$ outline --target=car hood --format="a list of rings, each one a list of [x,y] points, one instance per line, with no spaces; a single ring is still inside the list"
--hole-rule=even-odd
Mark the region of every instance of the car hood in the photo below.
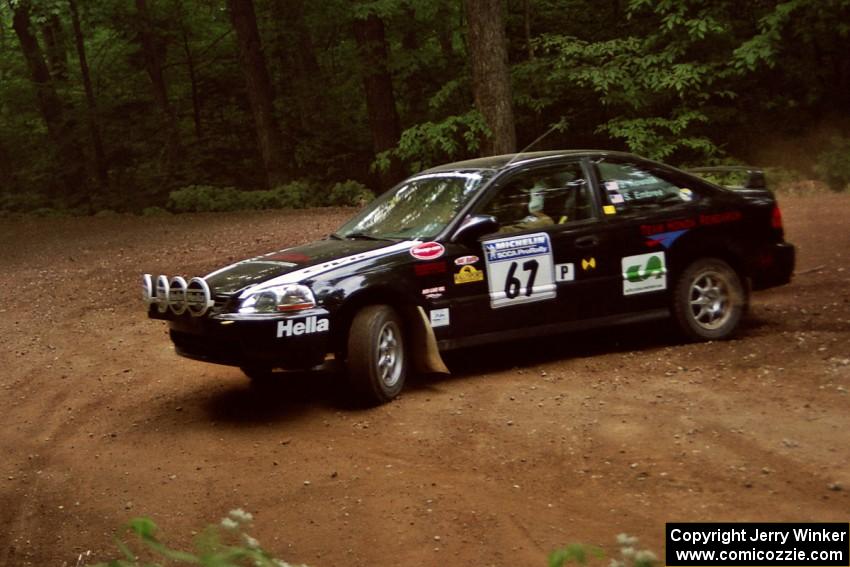
[[[275,285],[298,282],[314,278],[319,275],[351,264],[372,261],[378,258],[399,253],[408,250],[415,242],[410,241],[398,242],[362,240],[337,240],[327,239],[270,253],[241,261],[210,273],[205,278],[214,295],[232,295],[246,288],[260,284]]]

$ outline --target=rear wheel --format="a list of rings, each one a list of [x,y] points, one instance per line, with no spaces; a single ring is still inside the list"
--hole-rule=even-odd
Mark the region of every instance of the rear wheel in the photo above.
[[[715,258],[703,258],[692,263],[680,276],[675,287],[673,301],[673,312],[679,327],[686,336],[693,340],[719,340],[729,337],[736,329],[746,308],[746,296],[740,277],[725,261]]]
[[[376,404],[388,402],[397,396],[403,388],[407,373],[408,363],[403,333],[403,322],[397,312],[388,305],[372,305],[361,309],[354,317],[348,334],[347,368],[351,384],[367,403]]]

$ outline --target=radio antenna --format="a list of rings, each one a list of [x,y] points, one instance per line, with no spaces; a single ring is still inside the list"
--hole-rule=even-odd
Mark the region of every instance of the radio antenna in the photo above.
[[[549,130],[548,130],[533,141],[519,152],[514,155],[503,167],[507,167],[517,160],[531,148],[548,136],[557,129],[562,129],[566,127],[566,119],[562,117],[559,121],[552,125]]]

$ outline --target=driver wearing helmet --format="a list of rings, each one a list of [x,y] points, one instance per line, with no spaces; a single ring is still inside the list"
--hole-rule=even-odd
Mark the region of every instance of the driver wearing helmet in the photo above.
[[[511,232],[535,228],[554,224],[554,220],[544,212],[545,194],[548,188],[543,181],[537,181],[529,192],[529,199],[527,205],[527,215],[510,224],[501,226],[500,232]]]

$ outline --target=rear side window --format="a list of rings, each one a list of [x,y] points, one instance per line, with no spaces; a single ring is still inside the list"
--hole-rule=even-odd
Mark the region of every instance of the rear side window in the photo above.
[[[597,166],[606,205],[612,206],[619,212],[626,212],[639,209],[668,207],[699,200],[700,196],[694,189],[664,177],[662,173],[652,171],[638,164],[600,161]]]

